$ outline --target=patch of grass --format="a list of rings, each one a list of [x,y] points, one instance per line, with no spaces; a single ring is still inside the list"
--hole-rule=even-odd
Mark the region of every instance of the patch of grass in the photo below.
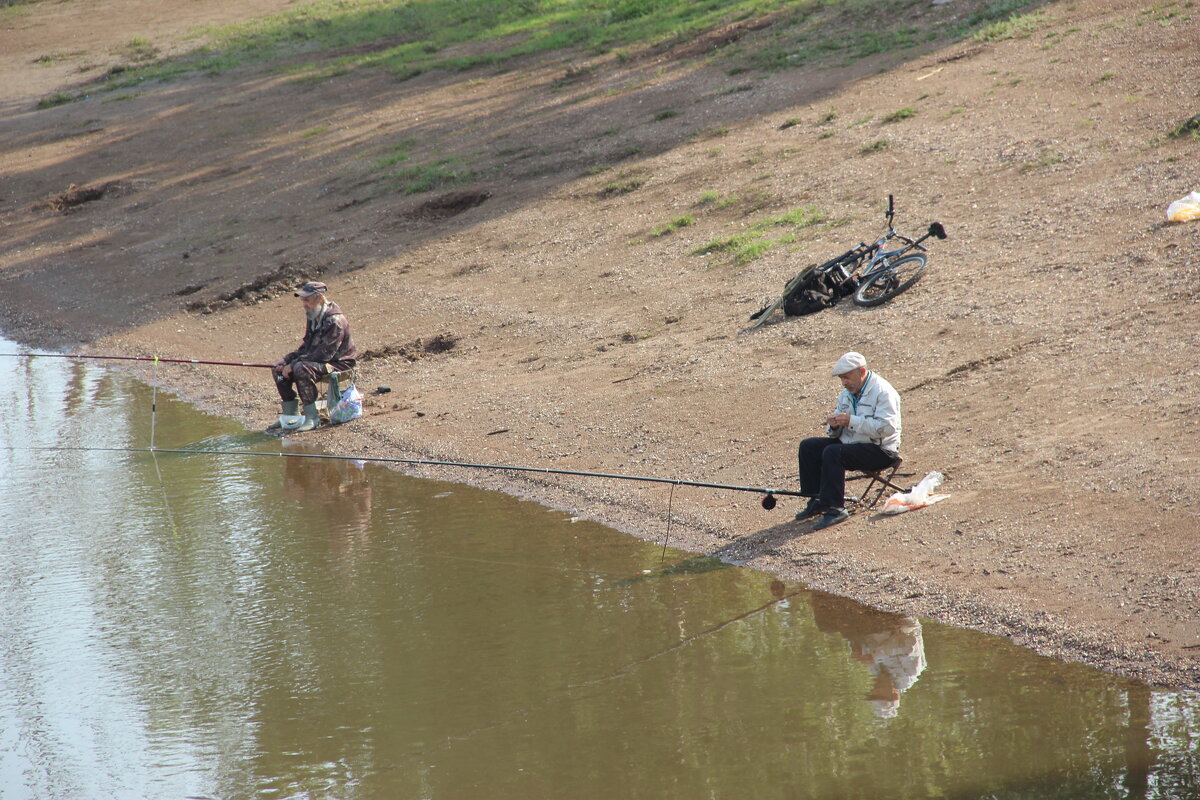
[[[668,223],[656,227],[651,230],[651,236],[656,238],[668,235],[676,231],[694,224],[695,220],[693,216],[689,215],[684,215],[674,219]]]
[[[991,42],[1014,38],[1024,38],[1029,36],[1043,24],[1043,14],[1040,10],[1026,14],[1014,14],[1003,20],[992,23],[982,28],[975,33],[973,38],[982,42]]]
[[[704,139],[719,138],[726,136],[731,132],[730,126],[717,126],[695,133],[694,138]]]
[[[740,267],[760,258],[774,247],[794,241],[799,230],[826,222],[827,215],[815,206],[809,205],[796,208],[782,215],[763,220],[733,235],[714,239],[690,252],[694,255],[724,255],[724,262]],[[775,236],[777,229],[782,229],[782,234]]]
[[[780,130],[784,130],[798,125],[802,123],[802,119],[798,117],[790,117],[777,127]]]
[[[836,110],[831,109],[816,121],[818,126],[830,124],[837,118],[837,114]]]
[[[208,44],[182,56],[164,59],[122,80],[170,79],[186,73],[216,74],[248,63],[259,63],[307,52],[315,59],[301,69],[321,70],[336,64],[348,69],[381,68],[405,78],[435,69],[461,71],[480,66],[500,66],[520,57],[570,49],[585,56],[613,51],[618,64],[630,59],[630,48],[675,43],[743,19],[778,10],[782,0],[562,0],[551,2],[532,0],[311,0],[266,18],[202,30]],[[600,65],[588,63],[569,67],[551,89],[585,78]],[[489,45],[470,48],[470,55],[448,54],[453,46],[467,43]],[[321,53],[337,49],[349,53],[320,61]]]
[[[767,192],[761,188],[753,187],[734,193],[723,195],[711,190],[702,193],[693,207],[702,208],[707,207],[717,210],[724,210],[736,207],[744,214],[750,214],[774,202],[774,198]]]
[[[978,33],[988,38],[1016,35],[1024,27],[1018,12],[1034,0],[998,0],[967,16],[936,15],[911,25],[916,0],[907,0],[898,7],[890,0],[556,0],[310,0],[268,17],[199,31],[206,43],[185,54],[165,58],[145,39],[126,44],[130,67],[105,79],[108,86],[122,88],[148,80],[170,80],[186,74],[215,75],[240,66],[306,55],[310,61],[285,68],[318,81],[357,68],[388,70],[400,81],[434,70],[462,71],[480,67],[502,67],[521,57],[566,50],[585,61],[569,67],[550,89],[582,80],[605,65],[593,57],[610,53],[615,64],[627,63],[637,51],[697,40],[701,35],[741,21],[776,14],[769,28],[756,32],[753,47],[726,46],[709,57],[728,61],[727,73],[788,69],[822,59],[845,64],[875,54],[908,49],[930,41],[952,39]],[[729,91],[749,91],[754,85],[742,83]],[[0,5],[0,14],[14,10]]]
[[[662,121],[678,116],[679,112],[673,109],[665,109],[656,113],[653,118],[654,121]]]
[[[916,115],[916,109],[909,107],[904,107],[887,115],[881,119],[881,124],[889,124],[899,122],[910,118]]]
[[[889,140],[885,139],[879,139],[864,146],[858,151],[860,155],[868,155],[880,152],[887,148],[889,145]]]
[[[0,4],[0,22],[10,22],[29,15],[32,11],[31,6],[41,0],[6,0]]]
[[[1052,153],[1045,153],[1034,161],[1024,163],[1020,166],[1019,170],[1022,174],[1052,166],[1064,162],[1063,155]]]
[[[956,106],[950,109],[941,119],[948,119],[956,115],[961,114],[965,112],[965,108]]]
[[[375,169],[386,169],[396,164],[407,160],[411,157],[411,153],[418,143],[416,139],[410,137],[406,137],[392,146],[387,155],[378,160],[375,165]]]
[[[50,95],[46,95],[39,100],[36,107],[39,109],[47,109],[77,101],[83,99],[82,95],[66,93],[67,92],[57,92]]]
[[[521,58],[558,51],[580,60],[553,83],[552,90],[580,81],[607,64],[626,64],[638,51],[698,40],[702,35],[737,22],[775,15],[770,26],[746,37],[751,46],[728,45],[712,52],[707,59],[726,61],[728,73],[789,69],[820,60],[842,65],[874,55],[977,34],[987,40],[1021,34],[1037,16],[1019,13],[1034,0],[997,0],[968,15],[922,15],[920,25],[911,24],[919,1],[869,0],[516,0],[307,0],[266,18],[198,31],[206,43],[185,54],[164,58],[149,41],[132,39],[125,47],[130,61],[98,82],[108,89],[128,88],[149,80],[166,81],[190,74],[215,75],[245,65],[275,61],[302,82],[322,81],[357,69],[383,69],[402,81],[434,70],[461,71],[479,67],[502,68]],[[727,91],[750,91],[755,85],[746,82]],[[0,14],[13,9],[0,5]]]
[[[140,37],[135,37],[115,50],[116,54],[132,62],[141,63],[152,61],[158,57],[161,51],[147,39]]]
[[[87,51],[56,51],[33,58],[33,63],[40,65],[52,65],[65,60],[85,55]],[[3,0],[0,0],[0,6],[4,5]]]
[[[329,125],[319,125],[302,132],[302,138],[312,138],[321,135],[329,130]]]
[[[648,180],[643,176],[626,174],[600,188],[592,195],[599,199],[606,199],[630,193],[642,187]]]
[[[474,170],[460,168],[456,166],[458,159],[449,157],[440,159],[434,163],[403,168],[390,173],[387,177],[388,182],[395,186],[398,190],[407,195],[422,193],[436,189],[453,187],[472,181],[478,176]]]
[[[1116,77],[1116,74],[1112,72],[1105,72],[1096,79],[1093,83],[1097,85],[1104,83]]]
[[[1168,131],[1167,137],[1177,139],[1189,136],[1195,138],[1200,139],[1200,113],[1181,123]]]

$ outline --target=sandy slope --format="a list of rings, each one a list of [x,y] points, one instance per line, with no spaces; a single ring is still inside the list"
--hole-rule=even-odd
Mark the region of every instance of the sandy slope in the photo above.
[[[1164,140],[1165,131],[1197,112],[1193,23],[1154,6],[1093,0],[1047,6],[1032,37],[879,57],[847,67],[732,76],[689,46],[623,61],[578,57],[402,81],[358,72],[312,85],[253,69],[35,111],[37,100],[117,63],[119,45],[141,35],[170,51],[191,25],[286,6],[282,3],[96,1],[108,13],[84,18],[69,4],[38,4],[0,21],[1,327],[23,341],[162,355],[261,361],[292,348],[301,330],[296,302],[280,290],[301,276],[327,279],[370,359],[361,383],[395,389],[370,401],[367,419],[310,435],[336,452],[408,454],[791,487],[797,440],[814,432],[838,389],[828,370],[841,351],[859,349],[904,395],[906,481],[940,469],[951,500],[895,519],[864,513],[827,532],[791,522],[793,500],[767,514],[751,495],[678,488],[674,497],[674,543],[780,573],[877,605],[1002,634],[1033,648],[1167,685],[1200,687],[1200,489],[1196,488],[1200,226],[1162,223],[1166,203],[1200,186],[1200,140]],[[895,192],[904,230],[941,219],[952,238],[933,244],[930,272],[913,290],[878,310],[841,307],[740,335],[748,316],[801,267],[878,233],[882,196]],[[522,493],[652,539],[665,533],[666,486],[440,472],[443,476]],[[160,376],[206,406],[261,426],[273,414],[272,388],[250,370],[182,368]],[[453,195],[386,192],[369,166],[401,141],[416,160],[455,152],[480,175]],[[829,219],[743,268],[693,249],[803,205],[817,206]],[[103,197],[59,213],[44,202],[69,187],[112,183]],[[653,229],[688,213],[695,224],[658,237]],[[442,333],[456,346],[428,355],[421,348]],[[906,106],[917,113],[893,124],[881,119]],[[962,14],[951,3],[922,13]],[[710,192],[733,203],[700,202]]]

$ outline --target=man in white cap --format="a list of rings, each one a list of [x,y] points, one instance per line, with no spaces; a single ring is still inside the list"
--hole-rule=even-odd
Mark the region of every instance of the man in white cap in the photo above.
[[[798,455],[801,494],[809,499],[806,508],[796,515],[797,521],[819,516],[813,530],[819,530],[844,521],[849,515],[844,507],[845,470],[878,470],[890,466],[898,455],[901,441],[901,404],[899,394],[885,379],[868,369],[865,358],[857,352],[848,352],[839,359],[832,374],[839,378],[843,387],[834,410],[826,419],[827,436],[806,438],[800,443]]]
[[[272,374],[281,398],[283,415],[298,416],[301,402],[304,420],[293,430],[304,431],[315,429],[320,423],[317,407],[317,381],[326,374],[352,368],[356,363],[358,352],[352,340],[348,321],[338,305],[327,298],[327,285],[321,282],[309,281],[300,286],[293,294],[300,299],[306,318],[305,334],[299,347],[276,361],[273,365]],[[281,428],[281,420],[268,426],[268,430]]]

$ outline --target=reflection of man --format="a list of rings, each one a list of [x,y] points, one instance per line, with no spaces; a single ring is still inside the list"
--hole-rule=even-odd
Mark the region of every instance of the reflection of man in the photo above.
[[[877,611],[845,599],[816,592],[812,598],[815,621],[819,630],[826,633],[839,633],[850,643],[851,658],[867,667],[874,677],[873,684],[866,697],[877,717],[889,718],[897,716],[901,694],[913,685],[926,667],[922,629],[919,621],[912,617]]]
[[[921,624],[914,617],[899,617],[893,629],[865,634],[859,643],[851,642],[854,658],[867,666],[875,676],[875,681],[867,697],[876,715],[882,718],[890,718],[897,715],[901,694],[914,684],[926,665]]]
[[[352,559],[366,542],[372,514],[373,490],[362,463],[358,461],[288,457],[284,459],[284,490],[296,506],[304,510],[305,516],[319,522],[329,537],[331,549],[337,554]],[[303,446],[289,446],[285,444],[284,452],[293,453],[319,452]]]
[[[282,414],[297,415],[299,403],[303,403],[304,422],[292,430],[307,431],[319,426],[320,420],[316,405],[318,380],[326,374],[351,368],[356,364],[357,352],[352,340],[348,321],[338,305],[326,297],[327,285],[321,282],[309,281],[293,293],[301,300],[306,318],[305,335],[299,347],[273,363],[272,373],[282,401]],[[278,421],[270,425],[269,429],[282,427]]]
[[[809,499],[806,508],[796,515],[797,521],[821,515],[813,529],[818,530],[843,522],[849,515],[844,508],[845,470],[880,470],[892,464],[899,451],[901,438],[900,397],[891,384],[868,368],[864,357],[856,352],[848,352],[841,357],[833,369],[833,375],[839,378],[843,387],[833,413],[826,417],[827,436],[807,438],[800,443],[798,455],[801,494]]]

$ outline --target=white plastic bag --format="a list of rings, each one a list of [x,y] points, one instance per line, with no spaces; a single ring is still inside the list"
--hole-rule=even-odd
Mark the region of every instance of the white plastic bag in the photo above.
[[[353,384],[343,391],[337,404],[330,412],[330,419],[332,424],[340,424],[362,416],[363,410],[363,399],[361,394]]]
[[[946,499],[949,495],[935,495],[931,493],[944,481],[944,477],[940,472],[934,471],[929,473],[915,486],[907,492],[903,493],[898,492],[889,497],[881,511],[886,514],[897,514],[921,508]]]
[[[1171,203],[1167,210],[1167,222],[1182,222],[1200,220],[1200,192],[1194,191],[1184,197]]]

